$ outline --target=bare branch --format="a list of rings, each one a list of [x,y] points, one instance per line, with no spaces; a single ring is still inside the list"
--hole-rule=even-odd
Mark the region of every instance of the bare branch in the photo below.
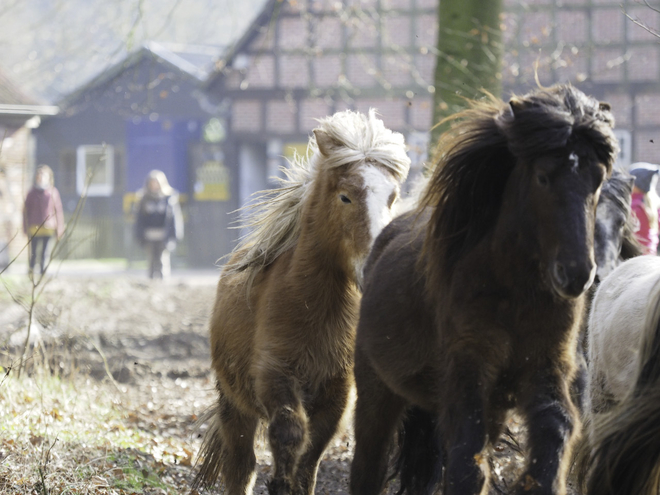
[[[649,4],[648,0],[644,0],[644,2],[648,8],[655,12],[660,13],[660,10],[656,8],[655,8]]]
[[[660,33],[649,26],[634,18],[621,6],[621,10],[624,15],[631,21],[635,24],[648,32],[652,35],[656,37],[660,38]],[[646,5],[652,10],[656,12],[660,13],[660,11],[650,6],[646,0],[645,1]]]
[[[122,393],[122,391],[118,384],[112,375],[105,355],[101,349],[100,342],[98,344],[95,339],[89,339],[89,341],[98,352],[103,361],[107,377],[119,392]]]

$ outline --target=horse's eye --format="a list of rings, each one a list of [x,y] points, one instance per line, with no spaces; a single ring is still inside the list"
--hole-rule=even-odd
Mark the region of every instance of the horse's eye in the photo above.
[[[537,174],[537,176],[536,176],[538,184],[543,187],[547,187],[549,185],[549,181],[548,177],[544,174]]]
[[[339,197],[342,202],[346,204],[349,204],[353,202],[346,196],[342,194],[340,194]]]

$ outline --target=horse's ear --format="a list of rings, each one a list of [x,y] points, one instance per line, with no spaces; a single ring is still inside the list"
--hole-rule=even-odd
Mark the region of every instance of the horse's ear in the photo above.
[[[325,132],[319,129],[315,129],[313,132],[315,136],[319,151],[326,157],[332,156],[342,145]]]
[[[599,102],[599,109],[602,111],[611,111],[611,105],[607,102]]]
[[[514,116],[515,117],[524,107],[524,103],[518,98],[514,96],[509,101],[509,105],[511,109],[511,111]]]

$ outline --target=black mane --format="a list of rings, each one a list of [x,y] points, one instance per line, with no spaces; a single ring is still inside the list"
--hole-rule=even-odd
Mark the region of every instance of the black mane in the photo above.
[[[604,165],[611,170],[618,151],[618,145],[612,130],[613,118],[608,105],[600,103],[570,85],[556,85],[549,88],[535,90],[523,96],[514,96],[508,104],[493,97],[487,100],[472,102],[470,108],[451,118],[456,122],[450,131],[442,136],[438,144],[439,158],[419,208],[433,207],[434,211],[426,241],[426,252],[443,252],[442,271],[451,274],[451,268],[462,255],[472,249],[492,227],[499,212],[505,187],[512,170],[519,159],[528,159],[561,150],[572,142],[580,142],[589,146]],[[439,251],[430,249],[429,243],[436,245]]]

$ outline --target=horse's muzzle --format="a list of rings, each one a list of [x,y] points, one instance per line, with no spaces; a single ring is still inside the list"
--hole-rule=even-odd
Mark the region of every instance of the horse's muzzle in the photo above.
[[[578,297],[592,286],[595,277],[597,268],[595,264],[591,263],[587,266],[581,266],[575,262],[564,263],[560,261],[555,261],[550,268],[550,277],[554,291],[560,296],[567,299]]]

